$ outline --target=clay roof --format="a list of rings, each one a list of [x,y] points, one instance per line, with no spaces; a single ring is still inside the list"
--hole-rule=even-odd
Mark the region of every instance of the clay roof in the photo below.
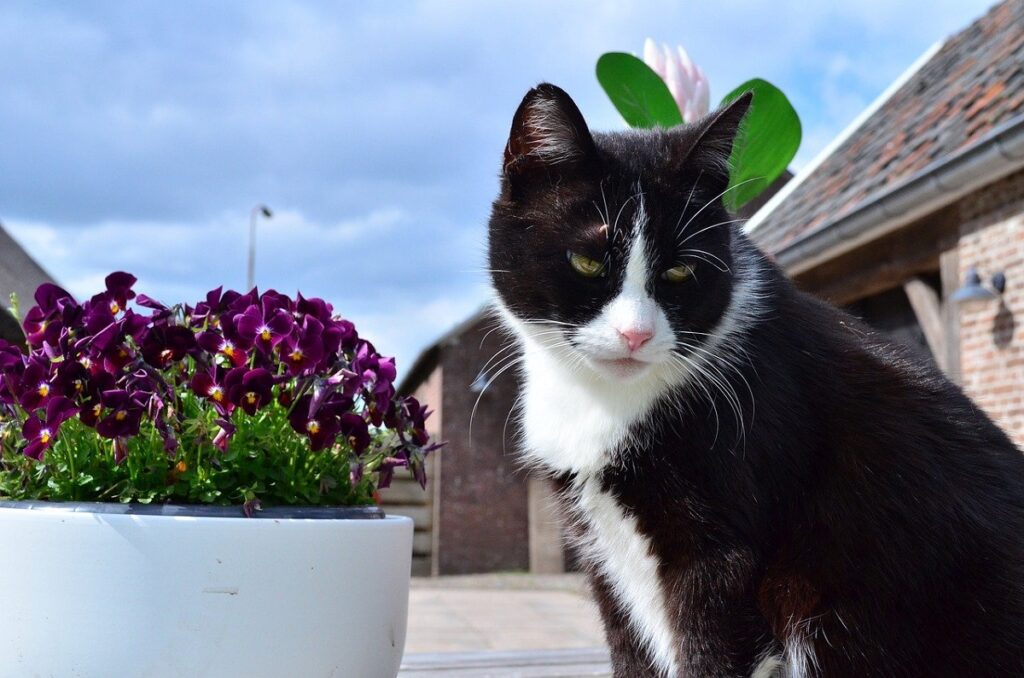
[[[1024,114],[1024,0],[1004,0],[962,31],[950,38],[827,157],[801,179],[789,195],[761,218],[750,233],[756,242],[769,253],[776,253],[814,231],[845,216],[884,191],[986,137],[999,125]]]

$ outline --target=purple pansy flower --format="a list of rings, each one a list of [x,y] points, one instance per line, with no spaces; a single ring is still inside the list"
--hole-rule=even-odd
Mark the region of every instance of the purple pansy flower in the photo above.
[[[307,316],[304,320],[301,327],[297,327],[278,347],[283,361],[291,374],[301,374],[315,367],[324,358],[324,348],[322,338],[323,324],[315,318]]]
[[[47,449],[53,444],[56,439],[58,431],[63,422],[72,417],[77,411],[77,406],[69,399],[62,396],[58,396],[50,400],[46,409],[45,419],[41,420],[37,415],[31,414],[23,424],[22,433],[28,444],[24,451],[25,456],[38,460],[43,458]]]
[[[142,416],[144,411],[144,401],[140,400],[137,395],[122,389],[106,390],[101,396],[100,401],[104,408],[109,409],[109,414],[96,423],[96,432],[107,438],[131,437],[138,433]]]
[[[322,299],[318,298],[306,298],[300,293],[298,293],[294,311],[294,314],[297,320],[301,320],[306,317],[311,317],[316,319],[323,325],[328,323],[331,319],[333,310],[331,305]]]
[[[289,416],[290,423],[295,431],[308,436],[312,451],[320,451],[333,445],[341,428],[341,423],[334,407],[326,403],[318,410],[315,416],[310,416],[310,406],[312,398],[309,394],[299,399],[295,404]]]
[[[224,382],[228,400],[233,404],[241,408],[249,415],[255,414],[258,410],[271,402],[273,398],[272,393],[273,377],[268,370],[261,368],[250,370],[243,368],[234,368],[226,376]]]
[[[54,389],[51,380],[49,365],[42,359],[38,357],[33,357],[29,361],[21,377],[19,392],[19,401],[24,409],[30,411],[46,405]]]
[[[425,430],[426,409],[413,399],[395,398],[395,364],[360,338],[351,322],[334,316],[332,306],[320,298],[291,297],[275,292],[213,290],[196,306],[169,306],[134,291],[135,277],[122,271],[107,276],[104,290],[80,305],[64,290],[51,284],[41,286],[25,321],[30,353],[0,340],[0,408],[4,417],[22,421],[25,455],[42,460],[65,420],[73,416],[111,442],[115,462],[121,464],[132,454],[149,455],[150,441],[160,434],[170,469],[194,458],[210,420],[214,420],[213,445],[225,451],[238,426],[252,426],[258,444],[265,418],[272,424],[283,419],[317,451],[336,449],[322,464],[347,464],[352,483],[364,482],[363,473],[373,469],[382,487],[387,485],[396,467],[407,467],[422,484],[425,456],[433,449]],[[202,461],[230,474],[244,468],[250,455],[228,455],[221,458],[199,455]],[[337,470],[317,469],[320,493],[338,498]],[[260,484],[225,491],[241,492],[250,508],[259,504]],[[189,484],[176,478],[167,493],[158,490],[155,496],[170,498]],[[260,425],[233,416],[236,408],[259,417]],[[387,426],[394,434],[374,440],[373,427]],[[165,478],[159,461],[150,478]],[[130,440],[141,433],[145,439],[136,447]],[[128,486],[131,492],[148,492],[151,488]],[[155,461],[150,455],[145,462],[148,469]],[[187,396],[191,389],[200,399]]]
[[[57,364],[52,383],[63,395],[72,398],[84,397],[88,392],[90,374],[80,361],[70,360],[64,360]]]
[[[136,294],[132,289],[137,280],[135,276],[125,272],[113,272],[105,278],[106,292],[114,304],[110,309],[115,314],[127,308],[128,301],[135,298]]]
[[[360,415],[350,412],[346,412],[340,416],[340,431],[354,451],[357,455],[362,453],[370,445],[371,439],[367,422]]]
[[[0,382],[0,403],[13,404],[20,400],[20,384],[26,365],[27,358],[18,347],[0,339],[0,374],[2,378]]]
[[[187,319],[190,325],[194,327],[213,327],[217,316],[221,311],[221,299],[223,291],[222,286],[208,292],[204,301],[197,304],[194,308],[190,307],[186,307]]]
[[[213,402],[220,412],[229,413],[233,406],[228,399],[227,390],[224,383],[227,372],[224,368],[217,367],[197,372],[191,381],[190,386],[194,393]]]
[[[59,340],[62,329],[66,326],[68,319],[77,315],[79,311],[77,304],[67,291],[51,283],[44,283],[38,287],[35,296],[36,306],[29,310],[23,323],[27,343],[31,346],[40,346],[44,343],[56,344]]]
[[[248,355],[246,350],[235,341],[230,340],[220,333],[213,331],[201,332],[197,337],[197,342],[200,347],[214,355],[220,355],[225,357],[236,367],[243,365],[248,361]]]
[[[295,325],[295,321],[280,300],[265,293],[260,306],[252,305],[234,319],[235,332],[246,345],[255,346],[266,353],[270,352],[290,335]]]
[[[151,365],[159,369],[166,368],[172,363],[182,359],[197,346],[195,334],[188,328],[181,326],[173,325],[163,326],[157,325],[147,331],[142,342],[142,355],[144,360]]]

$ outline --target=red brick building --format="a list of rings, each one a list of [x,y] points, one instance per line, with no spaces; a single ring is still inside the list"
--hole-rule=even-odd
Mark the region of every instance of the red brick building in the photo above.
[[[930,356],[1020,443],[1024,445],[1024,1],[1005,0],[964,30],[931,49],[822,154],[760,210],[746,225],[750,236],[804,288],[850,309]],[[951,296],[967,282],[969,271],[974,268],[992,293],[991,278],[1001,272],[1006,278],[1005,292],[989,299],[958,303]]]
[[[519,387],[515,368],[499,373],[514,357],[509,338],[498,329],[496,319],[481,311],[447,333],[421,354],[398,387],[401,393],[412,393],[432,407],[431,434],[448,443],[430,462],[428,491],[422,502],[429,508],[430,553],[416,553],[417,558],[429,560],[430,566],[420,565],[420,571],[436,575],[531,569],[531,537],[535,559],[546,550],[560,550],[560,533],[550,517],[534,519],[534,532],[531,536],[530,498],[533,491],[535,504],[544,500],[536,493],[546,487],[530,482],[525,472],[518,467],[511,439],[513,424],[509,417]],[[536,532],[544,523],[554,530]],[[386,508],[390,497],[382,493]]]

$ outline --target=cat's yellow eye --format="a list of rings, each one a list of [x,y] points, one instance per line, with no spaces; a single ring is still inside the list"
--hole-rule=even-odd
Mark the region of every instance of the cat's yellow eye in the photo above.
[[[665,271],[662,276],[666,280],[670,282],[676,283],[685,281],[693,275],[693,267],[685,264],[681,264]]]
[[[568,260],[574,271],[583,276],[589,278],[593,278],[603,275],[605,271],[605,265],[603,261],[599,261],[570,251],[566,253]]]

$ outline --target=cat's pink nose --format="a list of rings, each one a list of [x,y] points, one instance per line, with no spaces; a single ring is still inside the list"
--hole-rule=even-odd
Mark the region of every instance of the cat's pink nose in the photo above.
[[[625,339],[631,353],[637,350],[651,339],[653,335],[653,331],[646,329],[631,328],[626,330],[618,330],[619,334]]]

